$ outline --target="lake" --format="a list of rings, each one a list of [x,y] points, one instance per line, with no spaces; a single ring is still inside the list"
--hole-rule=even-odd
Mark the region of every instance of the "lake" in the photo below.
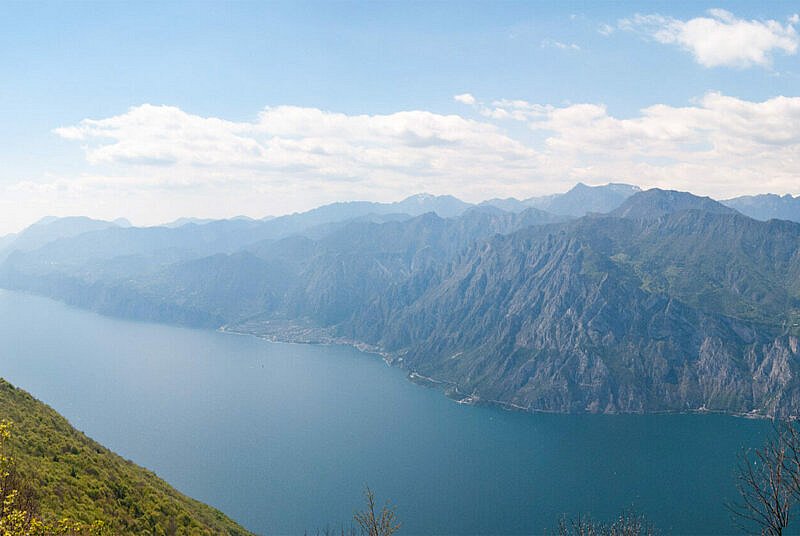
[[[590,513],[595,519],[609,518],[630,505],[647,514],[662,531],[672,533],[729,533],[735,531],[724,501],[735,498],[734,475],[737,452],[762,443],[771,426],[767,422],[715,415],[532,415],[456,404],[437,391],[408,382],[403,371],[386,366],[380,358],[346,347],[271,343],[252,337],[111,319],[38,297],[0,290],[0,375],[55,408],[85,433],[125,457],[152,470],[184,493],[217,507],[253,531],[264,534],[296,533],[350,522],[353,512],[362,505],[362,487],[369,483],[380,499],[394,503],[405,534],[532,534],[554,527],[560,514]]]

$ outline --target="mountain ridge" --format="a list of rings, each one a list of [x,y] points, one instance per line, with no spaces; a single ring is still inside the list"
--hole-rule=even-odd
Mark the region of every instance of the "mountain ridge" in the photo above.
[[[800,222],[800,196],[768,194],[761,194],[753,196],[744,196],[723,200],[723,203],[755,219],[766,221],[772,219],[779,219]]]

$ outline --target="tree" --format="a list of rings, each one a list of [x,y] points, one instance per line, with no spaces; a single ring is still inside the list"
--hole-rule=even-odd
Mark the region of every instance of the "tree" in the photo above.
[[[774,436],[761,448],[746,451],[741,454],[737,471],[737,488],[740,498],[739,502],[727,505],[744,530],[757,527],[762,535],[781,536],[791,520],[792,509],[800,498],[800,435],[791,423],[775,424]]]
[[[581,517],[570,520],[565,517],[560,518],[556,531],[557,536],[653,536],[657,533],[654,528],[644,515],[629,510],[623,512],[612,523],[605,523],[594,521],[589,517]]]
[[[388,503],[384,505],[380,512],[376,512],[376,503],[374,493],[367,485],[364,493],[367,505],[367,508],[362,512],[358,512],[354,515],[354,519],[367,536],[390,536],[399,530],[401,524],[397,521],[395,512],[393,507],[390,507]]]

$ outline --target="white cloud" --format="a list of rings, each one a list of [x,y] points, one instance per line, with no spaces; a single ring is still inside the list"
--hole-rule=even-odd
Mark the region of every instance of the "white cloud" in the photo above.
[[[731,67],[770,66],[773,54],[776,50],[792,56],[797,52],[800,39],[794,25],[798,23],[798,17],[794,14],[785,25],[775,20],[745,20],[736,18],[732,13],[721,9],[710,9],[707,17],[698,17],[685,21],[656,14],[644,15],[638,14],[631,18],[619,20],[618,25],[620,29],[635,31],[664,44],[676,45],[690,52],[698,63],[706,67],[726,66]]]
[[[468,93],[463,93],[465,94],[460,94],[453,97],[455,101],[468,105],[472,105],[476,103],[476,99],[472,94]]]
[[[616,29],[615,27],[605,23],[599,26],[597,32],[604,36],[609,36],[614,33]]]
[[[506,159],[515,160],[533,157],[533,151],[504,134],[494,125],[467,119],[456,115],[442,115],[424,111],[399,112],[386,115],[350,115],[294,106],[266,107],[253,122],[235,122],[190,114],[178,108],[145,104],[131,109],[120,115],[98,120],[87,119],[74,126],[54,129],[63,138],[83,141],[87,159],[91,164],[159,168],[190,170],[199,175],[220,172],[230,175],[262,177],[278,175],[312,179],[350,180],[389,180],[430,175],[472,174],[469,169]]]
[[[220,199],[230,199],[235,191],[245,191],[253,199],[261,199],[262,209],[253,215],[305,209],[324,202],[349,199],[393,200],[413,192],[452,193],[476,197],[531,180],[540,165],[538,152],[503,132],[499,126],[454,115],[445,115],[422,111],[408,111],[382,115],[349,115],[311,108],[282,106],[264,108],[253,121],[236,122],[191,114],[175,107],[145,104],[105,119],[86,119],[77,124],[54,129],[58,136],[79,142],[94,170],[90,178],[63,181],[59,186],[85,190],[114,189],[127,192],[162,190],[166,196],[177,191],[187,196],[189,188]],[[279,199],[296,198],[302,192],[302,200],[288,204]],[[461,96],[460,102],[471,102],[467,96]]]
[[[718,197],[769,191],[800,193],[800,102],[800,97],[777,97],[761,102],[752,102],[716,93],[708,93],[694,106],[679,107],[657,104],[646,108],[633,118],[614,118],[603,105],[587,103],[558,107],[517,100],[497,100],[488,105],[477,104],[476,108],[483,116],[498,120],[516,120],[545,135],[543,146],[537,148],[551,170],[557,170],[573,178],[597,181],[610,178],[629,181],[644,186],[675,187]]]
[[[561,50],[573,51],[577,51],[581,50],[580,46],[574,43],[565,43],[558,41],[550,39],[544,39],[541,43],[541,48],[555,48]]]
[[[504,98],[485,103],[467,93],[456,99],[475,112],[478,119],[415,110],[381,115],[351,115],[295,106],[266,107],[252,121],[235,121],[195,115],[175,107],[143,105],[104,119],[89,119],[54,130],[63,139],[74,140],[84,151],[91,168],[83,175],[51,177],[25,181],[0,193],[0,213],[15,214],[21,207],[40,208],[36,215],[82,213],[103,217],[127,216],[140,223],[153,223],[184,215],[223,217],[241,213],[257,216],[302,210],[338,199],[394,200],[416,192],[452,193],[472,202],[491,197],[526,196],[563,191],[576,182],[603,183],[612,180],[691,191],[720,198],[763,191],[800,194],[800,97],[776,97],[758,103],[716,93],[708,93],[692,104],[680,107],[654,103],[631,117],[618,117],[601,104],[583,103],[558,106]]]

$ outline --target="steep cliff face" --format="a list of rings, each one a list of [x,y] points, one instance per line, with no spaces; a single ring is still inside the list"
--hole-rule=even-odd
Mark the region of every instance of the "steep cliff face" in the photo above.
[[[414,301],[398,299],[414,293],[402,288],[382,295],[341,329],[349,336],[362,338],[399,355],[406,367],[456,386],[462,395],[536,410],[610,412],[708,409],[746,413],[789,414],[796,412],[797,323],[798,301],[797,282],[799,226],[780,223],[762,224],[726,210],[717,212],[689,209],[647,218],[586,218],[570,224],[526,229],[509,236],[497,237],[463,257],[463,261],[428,278],[426,290]]]

